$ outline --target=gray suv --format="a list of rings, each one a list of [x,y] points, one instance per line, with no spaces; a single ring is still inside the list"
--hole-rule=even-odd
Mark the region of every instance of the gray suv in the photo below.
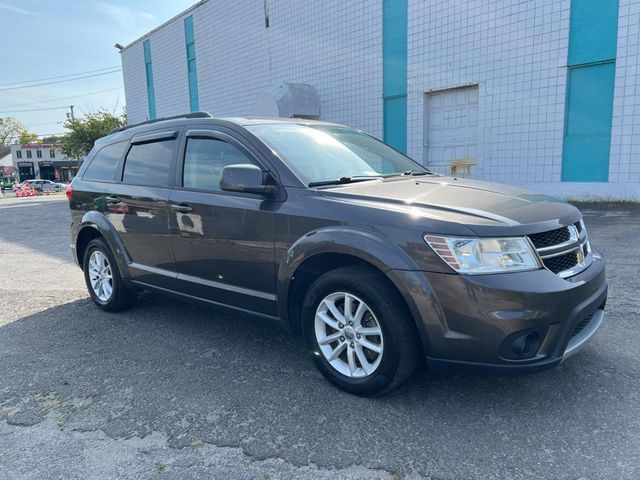
[[[314,363],[330,382],[349,392],[366,396],[390,391],[406,380],[423,360],[431,371],[532,372],[555,366],[578,350],[600,327],[607,295],[604,258],[591,246],[579,211],[568,203],[530,191],[483,182],[437,175],[368,134],[339,125],[298,119],[213,118],[204,112],[126,126],[97,141],[67,192],[72,216],[71,232],[73,256],[83,270],[90,297],[104,311],[116,311],[131,306],[139,289],[166,293],[275,320],[301,336]]]

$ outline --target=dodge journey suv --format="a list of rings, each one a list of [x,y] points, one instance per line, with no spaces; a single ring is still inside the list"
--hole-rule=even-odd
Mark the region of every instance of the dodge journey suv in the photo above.
[[[522,189],[437,175],[366,133],[335,124],[297,119],[214,118],[203,112],[126,126],[97,141],[67,191],[72,217],[71,232],[73,256],[82,268],[90,296],[100,309],[111,312],[130,307],[141,289],[176,295],[277,321],[301,336],[313,362],[329,381],[347,391],[365,396],[390,391],[409,377],[422,359],[432,371],[532,372],[552,367],[576,352],[601,326],[607,293],[604,259],[591,245],[579,210],[563,201]]]

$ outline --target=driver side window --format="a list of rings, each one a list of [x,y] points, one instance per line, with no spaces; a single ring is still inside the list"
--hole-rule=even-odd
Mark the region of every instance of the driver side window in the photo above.
[[[248,157],[235,146],[222,140],[189,138],[186,146],[183,173],[183,187],[188,188],[202,189],[216,192],[220,191],[220,178],[222,170],[225,166],[239,164],[252,164]]]

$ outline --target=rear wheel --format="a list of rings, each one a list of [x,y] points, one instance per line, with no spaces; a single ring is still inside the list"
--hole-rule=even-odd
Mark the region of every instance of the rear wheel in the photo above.
[[[105,241],[101,238],[97,238],[88,243],[84,256],[83,267],[86,285],[90,295],[95,304],[103,310],[110,312],[126,309],[135,303],[136,292],[124,284],[114,257]]]
[[[360,395],[372,395],[386,393],[403,383],[415,370],[420,350],[413,322],[402,298],[383,275],[369,267],[351,266],[331,271],[319,278],[310,288],[305,298],[302,315],[304,339],[314,363],[329,381],[343,390]]]

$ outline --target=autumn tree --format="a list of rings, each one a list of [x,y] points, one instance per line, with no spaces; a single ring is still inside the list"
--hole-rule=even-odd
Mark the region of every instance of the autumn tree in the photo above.
[[[26,131],[26,128],[19,122],[13,118],[9,117],[0,117],[0,147],[4,147],[14,143],[19,140],[21,134]]]

